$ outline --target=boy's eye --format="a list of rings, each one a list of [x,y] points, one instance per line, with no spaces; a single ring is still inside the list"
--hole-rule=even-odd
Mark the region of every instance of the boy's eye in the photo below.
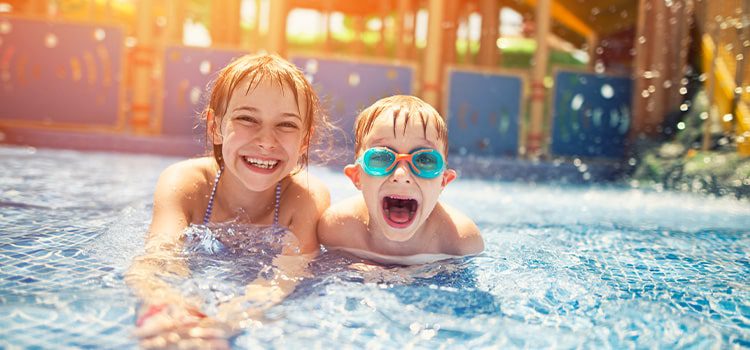
[[[420,154],[414,157],[413,161],[417,167],[424,169],[434,170],[437,166],[438,162],[434,155],[430,154]]]

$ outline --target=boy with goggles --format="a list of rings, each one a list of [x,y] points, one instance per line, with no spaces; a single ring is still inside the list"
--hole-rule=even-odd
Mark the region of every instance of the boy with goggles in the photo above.
[[[381,99],[360,113],[355,124],[355,144],[356,162],[345,167],[344,173],[362,193],[330,207],[321,217],[318,227],[318,240],[329,249],[341,249],[365,259],[380,263],[408,265],[425,263],[447,258],[480,253],[484,246],[482,237],[473,221],[457,210],[439,202],[438,198],[444,187],[456,178],[456,171],[446,168],[447,140],[447,125],[443,118],[428,104],[414,96],[397,95]]]

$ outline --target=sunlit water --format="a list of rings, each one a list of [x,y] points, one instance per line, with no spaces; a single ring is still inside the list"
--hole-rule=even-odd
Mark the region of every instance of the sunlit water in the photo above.
[[[609,186],[578,187],[484,181],[463,178],[449,185],[442,199],[475,218],[486,241],[486,251],[479,256],[407,268],[387,267],[365,272],[352,268],[355,259],[328,252],[321,255],[311,266],[314,276],[304,280],[289,298],[268,310],[264,324],[252,323],[231,341],[236,348],[280,347],[289,348],[335,347],[416,348],[719,348],[750,347],[750,204],[735,199],[652,192]],[[123,273],[134,256],[142,252],[144,233],[149,222],[153,189],[160,171],[176,158],[0,147],[0,347],[54,347],[127,348],[138,346],[132,335],[136,301],[122,279]],[[191,252],[196,263],[195,288],[185,291],[202,294],[200,280],[232,294],[245,280],[253,278],[268,260],[261,253],[240,258],[259,269],[247,267],[228,276],[229,269],[206,270],[200,259],[228,258],[227,252],[211,253],[202,248]],[[333,202],[356,192],[345,177],[335,171],[318,167],[310,170],[330,186]],[[279,242],[258,236],[253,245],[279,248]],[[213,300],[204,294],[209,308]]]

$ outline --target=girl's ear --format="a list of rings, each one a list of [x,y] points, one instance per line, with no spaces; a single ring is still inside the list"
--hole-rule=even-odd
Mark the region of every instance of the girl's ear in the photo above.
[[[446,169],[443,174],[441,185],[443,187],[447,186],[449,183],[456,179],[457,175],[456,171],[453,169]]]
[[[351,181],[358,190],[361,190],[360,175],[361,177],[361,169],[359,165],[355,164],[350,164],[344,167],[344,173]]]
[[[212,138],[213,144],[218,145],[223,144],[223,139],[221,133],[220,126],[217,126],[216,123],[214,111],[209,107],[206,112],[207,124],[208,129],[209,127],[209,133]]]

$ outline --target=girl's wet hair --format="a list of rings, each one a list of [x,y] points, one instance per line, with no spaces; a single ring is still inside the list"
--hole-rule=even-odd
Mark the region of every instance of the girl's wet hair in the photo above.
[[[297,67],[288,61],[274,54],[252,54],[237,58],[217,73],[217,77],[210,86],[210,99],[206,108],[201,115],[206,122],[207,143],[212,146],[213,156],[219,165],[223,165],[222,144],[213,144],[213,135],[212,130],[220,130],[232,94],[242,81],[249,79],[249,87],[245,93],[250,93],[260,82],[265,81],[277,84],[280,89],[285,87],[293,93],[295,101],[302,115],[304,136],[303,143],[306,147],[306,152],[300,156],[299,165],[301,169],[308,166],[311,144],[316,145],[326,140],[326,136],[334,127],[328,120],[327,115],[322,112],[319,99],[313,88],[304,75]],[[213,111],[213,118],[208,118],[209,111]]]
[[[448,132],[447,125],[443,117],[430,105],[417,97],[409,95],[396,95],[380,99],[362,111],[358,116],[355,123],[355,155],[359,155],[363,146],[362,142],[367,135],[371,131],[374,121],[383,113],[389,109],[392,113],[394,138],[396,135],[398,125],[403,125],[403,133],[405,133],[407,124],[410,118],[414,117],[419,118],[422,124],[424,134],[426,139],[427,129],[431,121],[437,133],[438,140],[443,142],[443,151],[446,156],[448,153]],[[399,116],[403,116],[403,121],[399,124]]]

